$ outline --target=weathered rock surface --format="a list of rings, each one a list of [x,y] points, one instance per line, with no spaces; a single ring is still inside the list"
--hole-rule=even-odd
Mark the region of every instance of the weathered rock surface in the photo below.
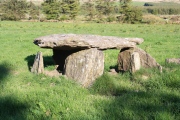
[[[44,74],[49,74],[52,76],[58,76],[62,74],[67,76],[67,77],[76,81],[85,87],[89,86],[93,83],[95,79],[103,74],[104,68],[104,56],[102,50],[111,49],[121,49],[121,50],[118,56],[118,70],[112,69],[109,73],[114,75],[118,73],[115,71],[129,71],[134,72],[138,70],[142,67],[146,68],[153,67],[158,67],[162,68],[150,55],[143,50],[135,46],[142,43],[144,39],[138,38],[121,38],[109,36],[87,35],[65,34],[55,34],[52,35],[40,37],[34,40],[34,43],[42,48],[48,48],[53,49],[53,58],[56,65],[58,65],[57,70],[50,72]],[[33,67],[32,71],[35,73],[41,73],[45,71],[42,69],[42,62],[41,64],[42,56],[37,56],[35,61],[37,61]]]
[[[166,63],[173,63],[180,64],[180,58],[169,58],[171,59],[166,59]]]
[[[134,50],[134,52],[138,52],[140,57],[141,66],[144,68],[146,68],[159,67],[160,65],[160,64],[156,62],[156,60],[149,54],[142,49],[137,47],[135,47]]]
[[[135,47],[137,43],[138,44],[141,44],[144,40],[141,38],[121,38],[109,36],[88,35],[86,35],[68,34],[52,34],[54,35],[45,36],[37,38],[34,41],[35,44],[43,48],[47,48],[64,50],[77,49],[83,49],[96,48],[100,50],[109,49],[113,49],[111,48],[118,49],[126,47]]]
[[[133,73],[138,70],[140,70],[141,66],[140,57],[138,52],[133,52],[131,55],[131,72]]]
[[[131,55],[133,54],[134,50],[134,48],[124,48],[123,50],[122,48],[118,56],[118,70],[121,71],[126,71],[131,70]]]
[[[135,71],[140,69],[141,67],[145,68],[149,68],[156,67],[160,69],[160,71],[162,71],[162,67],[156,62],[156,60],[143,50],[137,47],[133,47],[135,48],[125,48],[121,49],[121,50],[118,56],[118,70],[121,71],[128,71],[135,72]]]
[[[103,74],[104,68],[104,56],[102,51],[95,49],[97,48],[93,48],[91,49],[84,50],[71,54],[73,55],[68,56],[65,62],[65,65],[64,72],[67,77],[75,80],[79,83],[85,87],[87,87],[91,85],[95,79]]]
[[[42,52],[38,52],[35,58],[33,66],[31,69],[31,72],[37,74],[44,73],[44,65],[43,61]]]

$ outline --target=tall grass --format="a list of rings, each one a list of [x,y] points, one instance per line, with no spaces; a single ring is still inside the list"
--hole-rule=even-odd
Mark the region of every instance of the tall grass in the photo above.
[[[74,119],[72,120],[87,119],[92,120],[125,119],[129,120],[134,119],[163,119],[176,120],[180,119],[180,66],[175,64],[165,64],[165,58],[178,58],[180,55],[180,45],[179,41],[180,37],[180,25],[149,25],[139,24],[135,25],[125,24],[115,24],[75,23],[52,23],[10,22],[4,21],[0,23],[0,84],[0,119],[5,120],[9,120],[13,119],[17,120],[62,119]],[[43,52],[45,64],[46,67],[53,67],[53,62],[51,58],[53,52],[49,49],[42,49],[32,43],[36,37],[52,34],[61,34],[63,33],[90,34],[95,34],[108,36],[131,37],[137,37],[144,38],[144,43],[139,46],[152,55],[164,68],[162,73],[155,69],[143,69],[133,74],[127,73],[115,75],[110,75],[108,72],[109,68],[116,66],[118,50],[109,50],[105,51],[105,70],[104,75],[97,79],[93,86],[87,89],[83,88],[74,82],[64,77],[55,78],[42,75],[35,75],[30,73],[29,69],[32,65],[34,60],[34,55],[39,51]]]

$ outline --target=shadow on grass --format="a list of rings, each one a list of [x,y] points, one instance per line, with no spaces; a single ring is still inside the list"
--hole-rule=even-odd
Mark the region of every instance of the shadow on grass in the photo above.
[[[10,74],[11,68],[10,68],[8,63],[6,62],[4,62],[0,64],[0,84],[2,84],[6,79],[5,78]]]
[[[3,88],[6,88],[6,83],[4,82],[7,82],[7,78],[10,74],[12,69],[8,63],[6,62],[4,62],[0,64],[0,120],[9,120],[11,119],[16,120],[14,119],[20,120],[24,120],[25,118],[24,113],[26,109],[27,111],[27,107],[26,104],[20,102],[11,96],[6,96],[6,91],[3,90]]]
[[[166,66],[165,74],[163,74],[163,79],[165,83],[165,85],[171,89],[175,89],[173,88],[179,89],[180,87],[180,65],[179,64],[171,63],[167,64],[166,62],[165,68]]]
[[[90,88],[90,92],[93,94],[99,94],[99,95],[112,97],[113,99],[109,100],[107,99],[95,100],[94,105],[99,112],[102,116],[102,118],[100,119],[107,120],[112,119],[117,120],[115,119],[126,120],[136,120],[153,119],[151,120],[158,119],[164,119],[173,120],[180,119],[180,95],[177,95],[177,90],[175,95],[174,91],[173,93],[166,85],[163,89],[166,89],[166,91],[161,90],[161,89],[154,86],[155,83],[152,81],[153,85],[151,86],[155,88],[150,89],[146,88],[148,89],[144,91],[139,90],[139,91],[134,90],[130,88],[126,88],[122,85],[116,85],[117,82],[114,82],[116,79],[109,75],[105,74],[95,82],[95,84]],[[176,85],[175,88],[173,89],[176,89]],[[147,84],[149,84],[148,81]]]
[[[0,97],[0,119],[3,120],[11,120],[9,119],[16,120],[25,120],[26,118],[26,112],[29,107],[24,103],[19,102],[19,101],[14,98],[10,96],[6,97]]]
[[[109,96],[120,96],[125,93],[127,93],[128,90],[124,89],[124,86],[122,89],[118,84],[114,83],[115,80],[116,82],[118,78],[113,77],[110,75],[106,73],[104,74],[96,80],[96,81],[89,89],[92,94],[106,95]],[[129,73],[125,73],[119,72],[119,74],[129,77],[130,77]]]
[[[54,65],[54,62],[51,56],[43,56],[44,66],[44,67],[48,67],[49,66]],[[33,67],[34,60],[36,55],[30,55],[26,57],[25,60],[26,62],[27,60],[27,64],[30,72],[32,65]]]
[[[150,93],[138,92],[140,93],[132,92],[127,92],[127,93],[121,96],[117,97],[115,97],[115,99],[109,102],[110,101],[103,101],[105,100],[98,101],[94,103],[95,106],[99,106],[97,108],[100,113],[103,117],[101,118],[104,120],[108,119],[108,120],[112,119],[117,120],[115,119],[124,120],[146,120],[144,119],[151,120],[159,119],[164,120],[164,119],[171,120],[176,120],[180,119],[180,114],[179,116],[180,110],[180,105],[179,103],[180,99],[178,96],[171,94],[163,94],[165,93],[158,94],[154,93]],[[104,103],[102,104],[99,103]]]

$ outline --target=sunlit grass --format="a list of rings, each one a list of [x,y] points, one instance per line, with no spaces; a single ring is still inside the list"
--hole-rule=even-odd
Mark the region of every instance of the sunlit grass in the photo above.
[[[165,58],[178,58],[180,55],[180,25],[154,25],[138,24],[134,25],[126,24],[107,24],[85,23],[49,23],[39,22],[35,23],[27,22],[12,22],[2,21],[0,24],[0,81],[0,119],[8,120],[9,119],[25,120],[40,119],[71,119],[75,120],[84,119],[94,120],[119,119],[123,120],[126,119],[165,119],[176,120],[180,119],[180,71],[180,66],[175,64],[165,64]],[[46,69],[50,70],[54,68],[52,58],[52,50],[48,49],[42,49],[33,44],[33,40],[38,37],[51,34],[60,34],[64,33],[88,34],[92,34],[108,36],[131,37],[137,37],[144,38],[145,42],[138,46],[142,48],[152,55],[164,68],[162,73],[155,69],[143,69],[133,74],[127,73],[115,75],[110,75],[108,72],[111,67],[115,67],[117,62],[117,56],[120,50],[110,50],[104,51],[105,55],[105,71],[103,76],[99,77],[92,87],[86,89],[74,82],[65,78],[66,77],[53,78],[43,75],[33,75],[29,70],[33,63],[35,55],[38,51],[42,51],[43,53]]]

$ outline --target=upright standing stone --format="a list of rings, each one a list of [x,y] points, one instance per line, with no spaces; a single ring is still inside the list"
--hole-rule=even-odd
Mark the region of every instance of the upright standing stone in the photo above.
[[[38,74],[43,73],[44,73],[44,66],[43,61],[42,52],[38,52],[35,58],[33,66],[31,70],[31,72]]]
[[[133,52],[131,56],[131,71],[132,73],[138,70],[140,70],[141,66],[140,57],[138,52]]]
[[[160,66],[160,64],[156,62],[156,61],[152,56],[142,49],[137,47],[136,46],[134,51],[139,53],[140,58],[141,62],[141,66],[144,68],[151,68],[155,67],[159,68]]]
[[[155,59],[146,52],[143,50],[139,48],[135,47],[136,48],[125,48],[121,49],[121,50],[118,56],[118,70],[121,71],[128,71],[128,70],[132,72],[136,72],[135,71],[140,69],[141,67],[146,68],[150,68],[155,67],[159,68],[160,71],[162,71],[162,67],[157,63]]]
[[[97,48],[93,48],[91,49],[84,50],[71,54],[73,55],[68,56],[66,60],[65,61],[65,69],[64,67],[65,74],[67,77],[75,80],[79,83],[85,87],[87,87],[91,85],[95,79],[103,74],[104,68],[104,56],[102,51],[95,49]]]
[[[126,71],[131,70],[131,54],[133,53],[133,49],[135,48],[124,48],[123,50],[122,48],[118,56],[118,70],[121,71]]]

